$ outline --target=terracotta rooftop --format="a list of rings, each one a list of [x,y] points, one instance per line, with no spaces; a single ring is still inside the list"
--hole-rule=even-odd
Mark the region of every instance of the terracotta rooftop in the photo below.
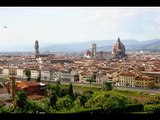
[[[7,94],[8,92],[7,88],[5,87],[1,88],[0,89],[0,94]]]
[[[136,74],[131,73],[127,72],[129,73],[125,72],[123,72],[118,75],[123,76],[134,76]]]
[[[18,86],[16,87],[26,87],[35,86],[39,86],[39,83],[35,81],[22,81],[16,85]]]

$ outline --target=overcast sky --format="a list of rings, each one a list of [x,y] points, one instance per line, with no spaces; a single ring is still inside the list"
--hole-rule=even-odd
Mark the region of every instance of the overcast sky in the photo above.
[[[155,39],[160,38],[160,7],[127,7],[129,8],[123,7],[0,7],[0,50],[7,50],[11,49],[16,46],[18,47],[27,45],[34,45],[35,40],[39,40],[42,46],[50,44],[56,44],[76,42],[95,40],[107,40],[111,39],[113,40],[119,37],[122,39],[131,39],[144,40]],[[5,25],[8,28],[4,28]]]

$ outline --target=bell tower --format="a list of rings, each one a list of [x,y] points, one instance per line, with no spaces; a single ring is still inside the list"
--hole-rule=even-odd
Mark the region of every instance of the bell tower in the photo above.
[[[35,43],[35,57],[38,57],[39,55],[39,47],[38,40],[36,40]]]

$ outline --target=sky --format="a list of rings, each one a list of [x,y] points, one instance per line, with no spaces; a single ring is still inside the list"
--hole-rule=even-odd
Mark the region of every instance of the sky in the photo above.
[[[122,39],[135,39],[140,41],[145,40],[156,39],[160,38],[160,7],[0,7],[0,51],[10,51],[26,49],[34,49],[34,44],[35,40],[38,40],[41,47],[49,45],[61,44],[65,44],[79,42],[94,40],[114,40],[119,37]],[[4,28],[5,25],[8,28]]]

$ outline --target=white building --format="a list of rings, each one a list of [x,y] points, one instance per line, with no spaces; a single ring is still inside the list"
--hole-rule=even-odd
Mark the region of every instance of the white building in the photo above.
[[[3,75],[7,75],[8,77],[9,73],[9,68],[5,67],[7,68],[3,68],[3,73],[2,71]]]
[[[31,78],[33,79],[37,79],[39,76],[39,71],[37,70],[31,70]]]
[[[18,68],[17,71],[17,77],[20,78],[25,78],[25,76],[24,69],[22,68]]]
[[[50,71],[48,70],[41,70],[41,80],[48,81],[49,81],[51,76],[50,75]]]

